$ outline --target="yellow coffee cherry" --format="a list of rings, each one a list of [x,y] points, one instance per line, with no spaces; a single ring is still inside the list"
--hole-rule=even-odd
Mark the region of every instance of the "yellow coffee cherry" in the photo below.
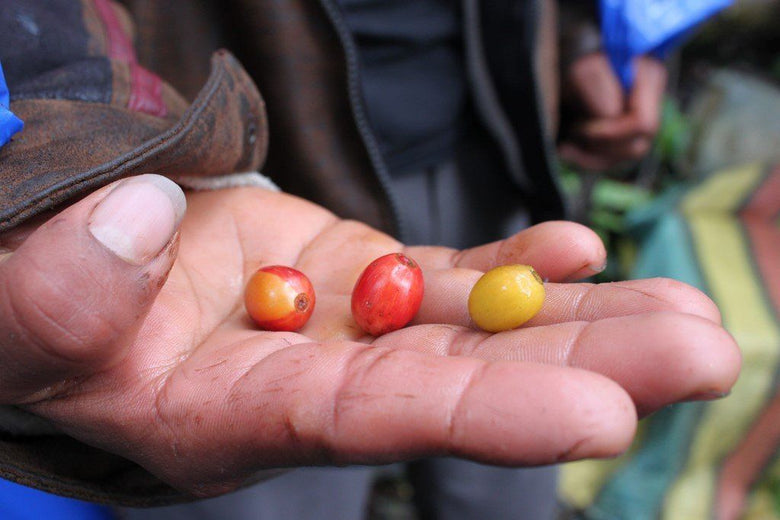
[[[469,314],[476,325],[485,331],[494,332],[509,330],[518,327],[533,317],[542,307],[545,297],[544,283],[538,273],[529,265],[516,264],[496,267],[487,272],[476,282],[469,295],[468,304]]]

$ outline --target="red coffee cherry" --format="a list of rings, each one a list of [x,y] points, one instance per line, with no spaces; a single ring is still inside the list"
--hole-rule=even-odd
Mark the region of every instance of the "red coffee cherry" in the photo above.
[[[246,310],[250,316],[261,329],[272,331],[296,331],[303,327],[313,312],[315,301],[315,294],[312,284],[304,274],[297,270],[286,266],[275,265],[261,268],[253,274],[246,286],[244,298]]]
[[[352,293],[351,308],[354,319],[366,333],[377,336],[402,328],[412,319],[419,309],[423,298],[424,286],[422,271],[415,261],[400,253],[391,253],[375,260],[367,266],[357,281]]]

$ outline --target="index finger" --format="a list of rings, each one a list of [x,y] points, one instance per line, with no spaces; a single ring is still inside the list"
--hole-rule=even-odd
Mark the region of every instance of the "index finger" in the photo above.
[[[530,227],[504,240],[494,242],[458,252],[447,248],[407,247],[408,254],[417,260],[427,270],[438,270],[456,267],[484,271],[500,265],[513,264],[527,264],[533,266],[543,278],[553,281],[565,281],[581,279],[602,271],[606,265],[606,251],[601,240],[595,232],[585,226],[573,222],[549,221]]]

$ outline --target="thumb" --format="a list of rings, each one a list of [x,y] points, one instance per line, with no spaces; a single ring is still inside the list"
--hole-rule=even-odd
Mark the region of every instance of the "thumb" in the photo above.
[[[88,196],[42,225],[0,263],[0,403],[15,404],[34,401],[52,395],[64,381],[80,376],[87,376],[120,360],[163,283],[174,261],[178,235],[177,231],[186,207],[184,193],[171,181],[159,175],[142,175],[112,184]]]

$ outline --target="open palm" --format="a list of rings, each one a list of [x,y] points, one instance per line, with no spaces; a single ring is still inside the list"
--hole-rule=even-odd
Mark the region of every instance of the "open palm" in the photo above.
[[[525,465],[613,455],[625,449],[632,439],[637,417],[678,400],[713,397],[727,391],[737,377],[739,355],[713,304],[695,289],[665,279],[598,285],[555,282],[588,276],[604,259],[603,247],[593,233],[576,224],[555,222],[534,227],[507,240],[461,252],[439,247],[405,247],[392,238],[357,222],[340,220],[322,208],[291,196],[253,188],[193,193],[177,239],[147,265],[133,266],[107,253],[85,230],[89,211],[105,193],[97,192],[41,227],[0,265],[4,330],[15,332],[17,341],[0,344],[1,371],[0,396],[50,420],[71,436],[133,460],[176,487],[201,496],[229,491],[262,469],[310,465],[390,462],[428,455],[454,455],[502,465]],[[411,326],[378,338],[367,337],[350,318],[349,300],[354,281],[371,260],[390,251],[403,251],[421,264],[426,281],[424,304]],[[531,263],[549,281],[544,309],[522,329],[492,335],[472,328],[466,309],[467,292],[483,271],[502,263]],[[298,333],[259,331],[243,311],[243,287],[256,268],[273,264],[293,266],[310,276],[318,299],[311,321]],[[46,264],[39,260],[47,248],[57,253]]]

